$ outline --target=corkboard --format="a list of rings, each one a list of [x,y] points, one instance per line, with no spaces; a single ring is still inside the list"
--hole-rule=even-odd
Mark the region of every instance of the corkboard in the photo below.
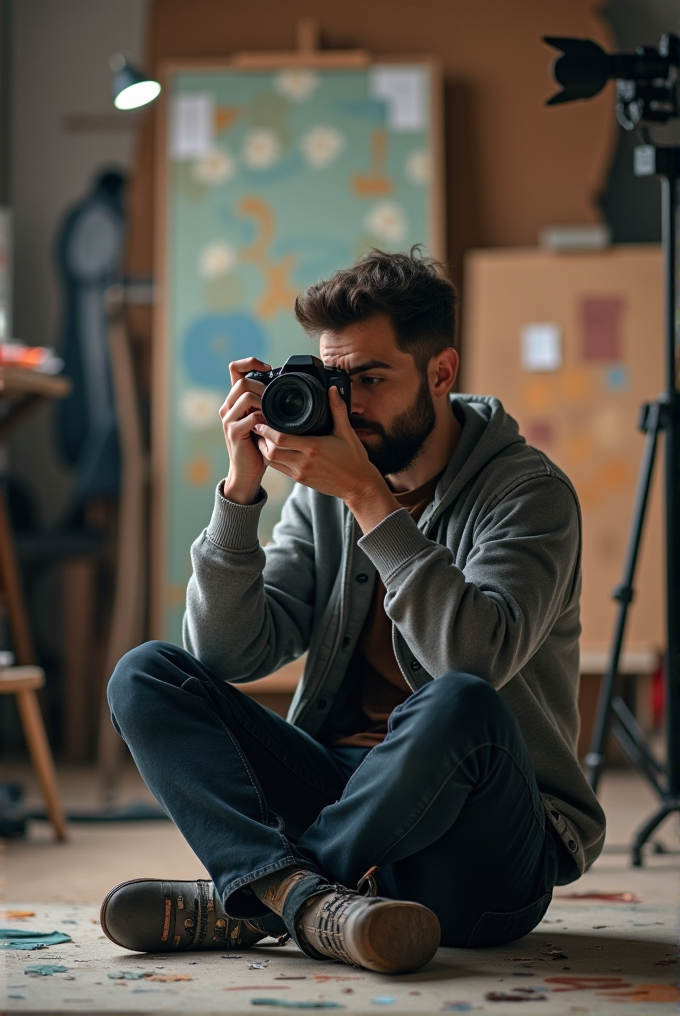
[[[655,399],[663,387],[663,267],[660,247],[641,245],[615,248],[599,253],[557,254],[527,249],[470,252],[466,262],[466,353],[463,382],[465,390],[497,396],[516,419],[528,441],[543,449],[571,478],[579,494],[584,518],[582,624],[582,650],[597,652],[608,646],[616,610],[610,592],[620,581],[643,438],[637,427],[640,403]],[[662,548],[661,475],[656,469],[636,581],[637,597],[630,612],[627,645],[631,651],[659,650],[664,646],[664,588]],[[547,349],[548,359],[557,352],[562,363],[552,369],[531,370],[522,365],[521,331],[529,324],[556,325],[559,350]]]

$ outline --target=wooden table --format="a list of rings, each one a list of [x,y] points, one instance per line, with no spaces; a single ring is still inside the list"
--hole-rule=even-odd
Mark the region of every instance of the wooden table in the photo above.
[[[43,374],[27,369],[0,365],[0,406],[6,406],[4,413],[0,418],[0,441],[4,441],[14,428],[48,399],[60,399],[69,395],[73,386],[69,377]]]
[[[44,683],[44,675],[37,663],[24,602],[5,493],[0,486],[0,587],[5,597],[17,667],[2,668],[0,675],[0,694],[16,694],[22,723],[33,765],[40,782],[50,819],[60,840],[66,839],[66,826],[59,796],[53,760],[45,732],[36,692]],[[0,365],[0,441],[4,441],[14,428],[48,399],[63,398],[69,394],[72,386],[68,377],[41,374],[30,370]]]

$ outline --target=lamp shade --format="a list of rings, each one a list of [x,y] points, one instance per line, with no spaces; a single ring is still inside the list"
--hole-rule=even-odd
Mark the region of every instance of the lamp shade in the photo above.
[[[114,105],[119,109],[124,110],[137,108],[154,100],[161,91],[161,84],[137,68],[129,63],[122,54],[116,54],[110,61],[110,65],[113,72],[112,83],[112,93]]]

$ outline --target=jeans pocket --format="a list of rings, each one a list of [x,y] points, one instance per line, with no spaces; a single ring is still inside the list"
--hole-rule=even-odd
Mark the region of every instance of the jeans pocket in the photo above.
[[[552,889],[544,895],[529,905],[518,910],[507,912],[484,912],[477,922],[470,936],[467,946],[471,948],[499,946],[511,942],[524,936],[530,932],[540,923],[550,904],[552,897]]]

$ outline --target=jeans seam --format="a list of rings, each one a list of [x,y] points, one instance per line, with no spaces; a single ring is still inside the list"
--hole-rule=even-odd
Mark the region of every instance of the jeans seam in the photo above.
[[[484,748],[494,748],[506,753],[522,776],[529,790],[530,786],[521,768],[511,752],[503,746],[489,742],[477,746],[469,751],[466,755],[461,758],[446,778],[440,785],[437,791],[415,821],[411,825],[400,837],[386,848],[377,860],[378,865],[389,850],[393,850],[404,838],[408,836],[430,810],[445,787],[461,766],[471,755]],[[539,822],[539,817],[532,803],[532,809],[535,819]]]
[[[288,855],[279,861],[263,866],[253,871],[230,882],[224,891],[224,898],[226,899],[231,895],[244,886],[275,871],[298,864],[296,859],[293,855]]]

